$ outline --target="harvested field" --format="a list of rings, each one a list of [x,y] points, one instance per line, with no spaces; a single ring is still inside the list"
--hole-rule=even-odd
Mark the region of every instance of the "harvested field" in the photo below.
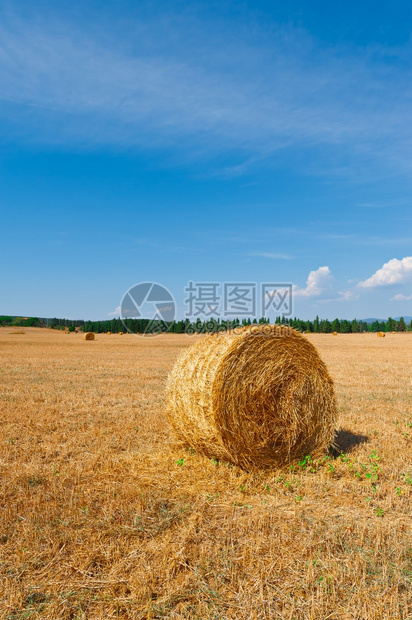
[[[0,328],[0,466],[1,470],[0,555],[0,617],[10,619],[187,618],[200,619],[251,618],[389,620],[412,618],[412,334],[387,334],[384,340],[373,334],[307,335],[325,361],[336,386],[341,428],[336,439],[339,450],[317,460],[305,459],[291,468],[253,474],[199,455],[176,444],[164,412],[164,386],[167,374],[182,349],[199,337],[168,335],[153,339],[99,335],[89,347],[78,334],[66,340],[63,332],[29,328],[18,338],[7,328]]]

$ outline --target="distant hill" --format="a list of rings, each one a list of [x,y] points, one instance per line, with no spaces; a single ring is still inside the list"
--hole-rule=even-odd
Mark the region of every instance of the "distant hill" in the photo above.
[[[365,318],[360,321],[370,324],[376,321],[381,322],[387,322],[387,317],[386,319],[380,318]],[[412,321],[412,316],[403,316],[405,323],[410,323],[411,319]],[[401,317],[397,316],[398,317],[392,317],[395,321],[399,321]]]

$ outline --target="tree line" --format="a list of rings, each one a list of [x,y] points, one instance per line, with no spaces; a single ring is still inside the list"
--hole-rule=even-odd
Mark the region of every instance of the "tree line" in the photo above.
[[[258,324],[269,324],[269,318],[251,319],[241,319],[224,320],[219,318],[203,321],[199,318],[195,321],[185,320],[166,322],[160,320],[140,319],[125,319],[115,318],[103,321],[91,321],[49,318],[0,316],[0,326],[39,327],[45,327],[63,330],[102,333],[106,332],[119,333],[157,333],[164,332],[181,334],[185,333],[189,334],[228,331],[237,327]],[[296,318],[290,319],[283,317],[276,317],[275,324],[289,326],[301,332],[322,333],[332,333],[393,332],[399,332],[412,331],[412,320],[408,326],[403,318],[396,320],[390,317],[385,321],[376,321],[369,323],[355,319],[351,321],[337,318],[331,321],[317,317],[312,321],[306,321]]]

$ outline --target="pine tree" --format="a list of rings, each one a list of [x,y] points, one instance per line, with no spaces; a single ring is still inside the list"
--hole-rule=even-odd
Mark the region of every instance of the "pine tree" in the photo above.
[[[351,325],[348,320],[344,319],[340,322],[340,332],[343,333],[350,333],[351,331]]]
[[[387,321],[387,331],[391,332],[396,330],[396,321],[391,317],[389,317]]]
[[[332,327],[331,327],[333,332],[340,332],[340,322],[338,318],[334,319],[332,323]]]
[[[397,330],[402,332],[406,331],[406,327],[405,322],[403,317],[400,317],[400,319],[397,325]]]
[[[331,322],[327,319],[323,322],[323,327],[324,333],[331,333],[332,331],[332,326]]]

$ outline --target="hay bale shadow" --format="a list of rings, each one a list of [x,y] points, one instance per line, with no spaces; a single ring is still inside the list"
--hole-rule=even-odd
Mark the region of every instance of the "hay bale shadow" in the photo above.
[[[332,457],[337,457],[343,453],[348,453],[358,446],[369,441],[369,437],[365,435],[353,433],[351,431],[344,429],[340,429],[335,431],[335,435],[333,443],[329,451]]]

